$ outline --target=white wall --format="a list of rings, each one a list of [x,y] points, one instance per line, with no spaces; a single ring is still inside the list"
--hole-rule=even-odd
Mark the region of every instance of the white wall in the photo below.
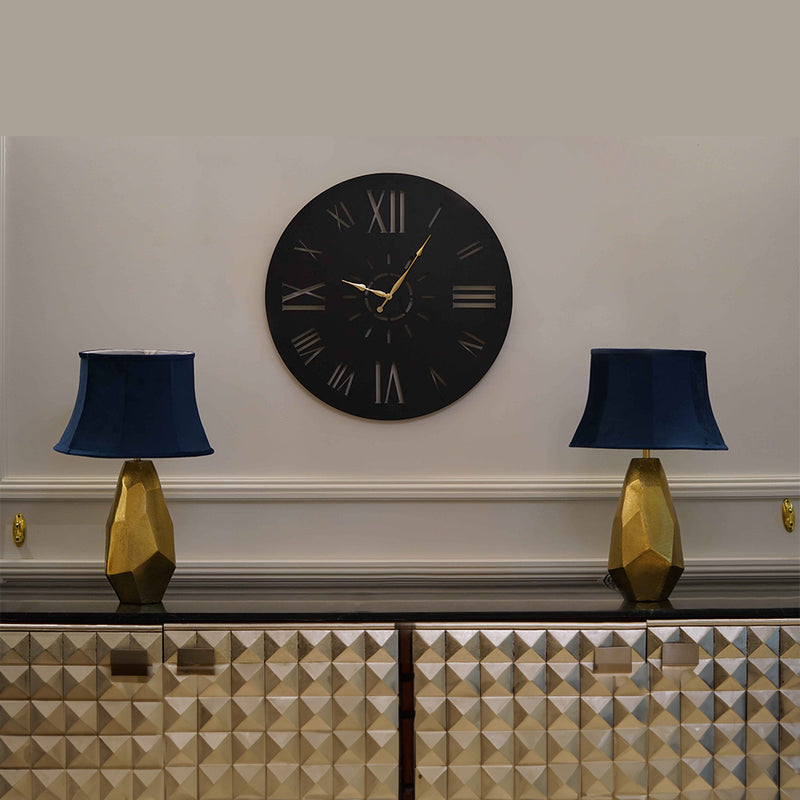
[[[215,455],[157,463],[176,525],[179,564],[364,562],[420,560],[436,567],[472,559],[536,569],[545,564],[601,564],[606,559],[610,520],[630,453],[567,448],[585,402],[590,347],[675,347],[707,350],[711,401],[729,452],[661,452],[681,521],[687,561],[784,562],[800,555],[799,537],[783,531],[779,501],[800,494],[800,258],[799,147],[795,138],[333,138],[329,137],[61,139],[7,138],[4,189],[2,539],[2,559],[30,566],[102,560],[102,528],[119,465],[110,461],[69,457],[52,452],[74,404],[81,348],[194,349],[199,408]],[[312,197],[337,181],[372,171],[408,171],[444,183],[469,199],[490,221],[507,252],[515,291],[511,325],[503,352],[479,385],[456,404],[430,417],[399,423],[368,422],[329,409],[296,384],[271,345],[262,294],[271,251],[288,220]],[[11,545],[10,528],[17,510],[27,514],[29,539],[21,550]]]

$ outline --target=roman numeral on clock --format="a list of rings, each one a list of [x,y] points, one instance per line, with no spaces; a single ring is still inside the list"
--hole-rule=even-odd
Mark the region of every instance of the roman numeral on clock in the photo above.
[[[405,402],[401,385],[398,371],[394,361],[389,368],[388,375],[384,381],[382,377],[382,367],[381,362],[375,361],[375,404],[381,404],[385,405],[391,402],[402,404]]]
[[[339,363],[331,375],[327,384],[335,390],[343,393],[348,396],[352,386],[355,374],[353,370],[346,364]]]
[[[452,309],[492,309],[496,308],[496,285],[454,285],[452,293]]]
[[[484,349],[486,342],[468,331],[463,331],[461,334],[462,338],[457,339],[459,345],[464,348],[464,350],[472,356],[477,357],[480,352]]]
[[[322,251],[320,250],[313,249],[306,245],[302,240],[298,240],[298,243],[294,246],[293,250],[300,252],[305,253],[309,256],[316,261],[318,255],[322,255]]]
[[[311,328],[293,337],[291,341],[298,355],[303,361],[306,366],[318,355],[324,350],[324,345],[319,334],[315,329]]]
[[[368,230],[370,234],[376,225],[379,233],[405,233],[405,191],[388,190],[388,204],[382,209],[383,202],[387,194],[387,190],[382,190],[376,199],[372,190],[367,190],[368,199],[373,213]],[[386,220],[381,214],[386,213]]]
[[[442,389],[446,388],[447,384],[446,382],[433,367],[429,367],[429,373],[432,380],[437,391],[441,391]]]
[[[335,203],[332,209],[326,209],[326,211],[336,222],[339,230],[346,229],[352,227],[355,223],[351,214],[343,202]]]
[[[459,260],[463,260],[475,254],[484,248],[480,241],[476,241],[461,249],[457,253]]]
[[[283,290],[281,311],[324,311],[326,306],[326,301],[324,296],[316,291],[326,286],[325,282],[321,282],[302,288],[293,286],[284,282],[282,284]]]

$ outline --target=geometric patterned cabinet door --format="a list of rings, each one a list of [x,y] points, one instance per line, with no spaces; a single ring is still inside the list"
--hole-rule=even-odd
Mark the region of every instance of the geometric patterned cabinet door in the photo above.
[[[172,800],[248,800],[267,797],[277,800],[397,800],[399,780],[398,640],[394,627],[362,626],[309,627],[281,626],[242,629],[166,627],[165,632],[164,724],[166,797]],[[189,650],[213,651],[213,667],[204,674],[188,674],[179,667],[179,652]]]
[[[153,800],[163,798],[162,721],[162,627],[146,627],[105,629],[74,627],[55,629],[40,627],[22,630],[14,626],[0,627],[0,796],[5,800],[86,800]],[[151,667],[146,677],[111,678],[110,652],[116,648],[146,650]]]
[[[507,626],[503,627],[417,626],[414,633],[416,800],[513,800],[599,798],[651,798],[655,800],[800,800],[800,625],[760,622],[747,623],[613,626]],[[610,673],[595,670],[595,649],[621,646],[631,663]]]
[[[650,757],[650,797],[658,800],[718,798],[722,800],[793,800],[800,798],[800,626],[757,621],[747,624],[649,626],[648,649],[651,662]],[[698,664],[690,669],[664,666],[662,657],[665,643],[690,643],[698,647]]]
[[[645,659],[646,638],[644,625],[599,628],[565,626],[544,628],[520,626],[496,628],[418,627],[414,632],[416,755],[416,800],[515,800],[542,800],[563,798],[644,797],[646,793],[646,704],[648,676]],[[626,647],[632,652],[632,670],[624,675],[594,673],[595,647]]]
[[[397,800],[399,781],[399,679],[397,634],[392,626],[278,627],[252,629],[122,628],[37,628],[0,627],[0,796],[5,800],[247,800],[253,798],[351,800]],[[147,676],[126,678],[111,674],[111,651],[147,650]],[[194,658],[211,655],[208,661],[181,663],[187,652]]]

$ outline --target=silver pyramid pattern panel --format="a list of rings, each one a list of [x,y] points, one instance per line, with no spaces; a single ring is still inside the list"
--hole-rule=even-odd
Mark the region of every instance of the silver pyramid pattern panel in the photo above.
[[[674,800],[800,800],[800,625],[764,622],[745,624],[622,625],[611,628],[583,626],[522,626],[494,628],[419,626],[414,632],[416,796],[419,800],[563,800],[586,798]],[[632,669],[623,675],[594,672],[595,648],[629,647]],[[671,666],[662,659],[663,645],[674,643],[695,645],[697,665]]]

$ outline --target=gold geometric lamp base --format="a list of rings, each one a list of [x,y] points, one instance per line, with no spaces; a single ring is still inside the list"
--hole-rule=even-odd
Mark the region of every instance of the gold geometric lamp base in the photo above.
[[[176,566],[173,527],[156,470],[151,460],[129,460],[124,463],[119,476],[114,500],[106,526],[106,575],[121,602],[127,604],[147,604],[160,602],[166,590]]]
[[[679,525],[665,474],[659,458],[633,458],[629,465],[613,523],[608,569],[621,593],[629,602],[659,602],[666,601],[684,569]]]

